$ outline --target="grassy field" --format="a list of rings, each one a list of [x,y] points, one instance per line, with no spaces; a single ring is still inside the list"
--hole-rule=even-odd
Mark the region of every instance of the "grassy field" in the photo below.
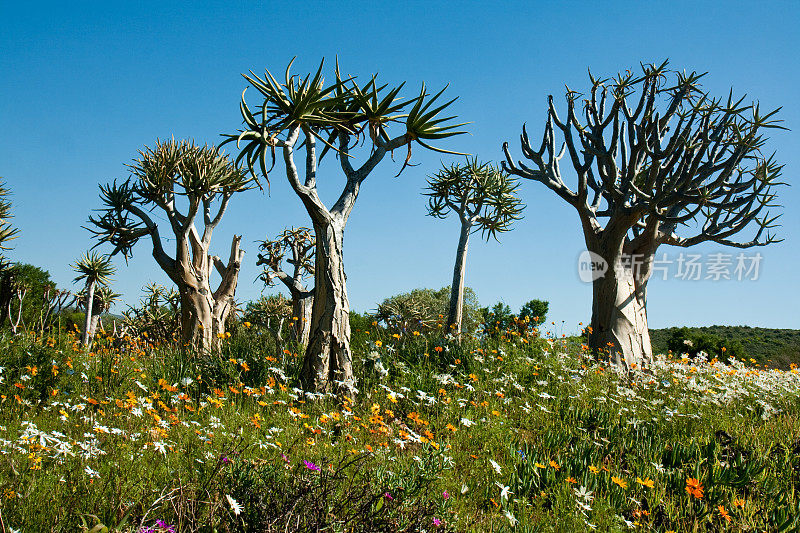
[[[650,370],[625,377],[583,353],[580,343],[531,335],[454,342],[439,335],[395,335],[367,321],[352,332],[359,392],[353,401],[305,394],[297,387],[300,358],[295,347],[278,345],[272,335],[241,323],[226,341],[222,355],[202,358],[172,346],[153,346],[144,338],[119,344],[103,338],[89,354],[79,348],[73,336],[0,338],[0,473],[2,530],[27,532],[100,530],[132,532],[206,531],[797,531],[800,526],[800,402],[800,376],[796,370],[767,370],[742,361],[660,358]]]
[[[722,345],[726,344],[739,348],[742,357],[755,359],[757,364],[770,366],[776,368],[789,369],[792,364],[800,364],[800,330],[794,329],[777,329],[742,326],[708,326],[704,327],[655,329],[650,331],[654,351],[661,353],[667,353],[669,346],[669,338],[681,329],[690,336],[706,336],[721,340]]]

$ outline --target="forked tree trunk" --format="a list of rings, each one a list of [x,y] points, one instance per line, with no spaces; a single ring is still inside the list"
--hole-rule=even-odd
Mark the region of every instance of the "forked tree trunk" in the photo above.
[[[185,345],[189,345],[205,352],[218,349],[225,331],[226,320],[232,308],[233,293],[216,299],[207,287],[197,287],[193,284],[187,284],[179,288],[181,299],[181,323],[182,339]]]
[[[177,274],[174,279],[178,285],[181,305],[181,334],[184,345],[192,346],[205,353],[219,349],[225,330],[226,320],[234,305],[234,299],[243,252],[239,250],[240,236],[234,236],[232,244],[231,257],[226,267],[217,266],[223,275],[218,289],[212,293],[210,285],[211,262],[219,259],[206,256],[205,261],[198,260],[196,264],[187,263],[179,266]]]
[[[624,254],[621,261],[609,262],[607,270],[604,275],[593,282],[593,299],[591,329],[588,339],[589,348],[600,353],[608,353],[614,362],[624,366],[627,370],[649,364],[652,360],[652,350],[647,321],[646,300],[647,282],[651,272],[653,255]],[[612,255],[600,254],[605,258]]]
[[[302,295],[293,295],[293,313],[292,318],[294,321],[293,329],[296,340],[303,346],[307,346],[309,341],[311,326],[312,308],[314,299],[312,293],[305,293]]]
[[[91,340],[91,327],[93,307],[96,282],[90,279],[87,283],[87,298],[85,308],[86,306],[85,322],[81,340],[84,347],[88,347]]]
[[[320,392],[334,390],[338,393],[353,395],[354,382],[350,344],[349,303],[347,293],[342,251],[343,239],[343,224],[332,221],[325,223],[314,223],[316,239],[315,272],[315,290],[309,340],[304,359],[302,374],[303,385],[308,390]]]
[[[468,221],[462,221],[460,237],[456,257],[452,282],[447,323],[447,332],[459,334],[461,330],[463,318],[464,281],[465,277],[467,250],[472,224]]]

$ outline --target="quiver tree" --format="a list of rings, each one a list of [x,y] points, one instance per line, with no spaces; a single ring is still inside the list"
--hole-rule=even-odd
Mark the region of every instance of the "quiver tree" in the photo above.
[[[384,324],[387,329],[406,338],[413,333],[428,334],[443,327],[443,321],[448,312],[450,301],[451,288],[447,286],[436,290],[432,289],[415,289],[409,292],[394,295],[385,299],[377,308],[372,318]],[[479,323],[481,311],[477,296],[471,288],[465,286],[463,294],[463,320],[466,329],[475,330]]]
[[[175,335],[180,329],[180,294],[173,288],[168,288],[155,283],[150,283],[142,289],[143,295],[136,306],[129,306],[123,313],[123,330],[135,336],[145,336],[151,343],[166,342],[176,341]]]
[[[39,334],[42,335],[51,328],[56,318],[65,310],[70,307],[77,301],[77,297],[71,291],[58,289],[54,283],[48,283],[42,292],[42,306],[37,320]]]
[[[88,292],[85,288],[77,293],[76,297],[76,301],[78,308],[83,308],[87,316],[91,316],[88,333],[88,338],[87,345],[91,345],[96,333],[100,320],[102,314],[108,312],[115,302],[116,303],[121,295],[114,292],[107,286],[101,286],[94,291],[92,306],[87,306],[88,300]]]
[[[284,230],[275,240],[264,240],[260,242],[257,266],[264,266],[263,270],[259,278],[268,286],[273,286],[277,278],[288,288],[292,298],[292,315],[293,329],[296,340],[305,347],[308,342],[311,325],[311,318],[314,290],[306,287],[306,278],[314,275],[314,254],[316,246],[314,237],[310,229],[302,227]],[[290,267],[291,274],[284,271],[282,264],[284,257],[286,262]]]
[[[302,202],[312,221],[316,244],[314,274],[315,291],[310,336],[303,364],[302,381],[306,390],[323,391],[335,384],[338,391],[352,393],[354,389],[350,343],[349,307],[343,259],[344,229],[364,181],[381,161],[395,150],[407,148],[406,157],[401,173],[409,162],[413,143],[441,152],[447,152],[428,143],[460,133],[450,117],[441,117],[440,113],[454,101],[439,102],[444,89],[431,97],[423,85],[419,96],[406,100],[399,99],[403,84],[393,87],[379,84],[373,75],[362,87],[353,77],[342,79],[337,65],[334,82],[326,84],[322,76],[322,63],[316,73],[302,78],[290,75],[288,66],[283,83],[279,82],[267,71],[263,78],[252,74],[244,76],[262,98],[255,113],[251,112],[243,93],[240,108],[245,125],[238,135],[228,135],[228,140],[244,144],[238,159],[246,160],[252,173],[257,164],[262,174],[267,175],[267,157],[275,161],[275,152],[280,151],[289,183]],[[317,189],[318,165],[326,153],[333,153],[338,160],[345,182],[338,198],[330,208],[320,197]]]
[[[8,245],[9,241],[15,239],[19,231],[18,229],[13,227],[9,220],[12,216],[11,211],[11,204],[8,198],[11,195],[9,190],[1,180],[0,182],[0,271],[4,270],[9,266],[2,254],[2,251],[6,251],[10,249]]]
[[[262,295],[258,300],[248,302],[244,314],[245,319],[253,323],[264,327],[268,330],[273,333],[278,343],[283,343],[283,326],[290,317],[292,312],[292,301],[284,297],[281,293],[266,296]]]
[[[32,265],[23,263],[17,263],[0,271],[0,327],[8,321],[15,333],[20,326],[29,331],[36,331],[42,336],[52,325],[56,318],[65,309],[73,305],[75,297],[71,292],[57,289],[55,282],[51,280],[48,272]],[[12,311],[12,302],[19,305],[16,311]]]
[[[93,252],[87,253],[71,267],[79,274],[73,281],[85,281],[85,286],[83,290],[84,295],[85,319],[81,340],[83,346],[88,348],[92,339],[92,319],[98,286],[107,286],[111,278],[115,271],[115,267],[111,263],[110,258]]]
[[[100,187],[100,195],[104,205],[101,216],[90,217],[91,229],[101,243],[108,242],[114,246],[113,254],[121,252],[127,257],[141,237],[150,237],[153,249],[152,254],[159,266],[176,285],[180,294],[182,341],[205,351],[217,345],[224,332],[225,321],[234,304],[233,300],[244,251],[240,249],[241,236],[233,235],[228,262],[210,254],[212,235],[223,216],[233,195],[249,188],[252,181],[216,148],[205,146],[197,147],[191,141],[157,141],[154,148],[145,147],[129,167],[132,176],[121,184],[114,182]],[[149,212],[156,209],[162,213],[175,240],[174,258],[165,251],[159,226]],[[211,276],[214,269],[222,279],[215,291],[211,287]],[[202,225],[202,233],[196,228],[199,221]]]
[[[434,175],[428,179],[428,185],[425,194],[429,197],[428,214],[443,219],[453,212],[459,217],[461,228],[454,269],[449,306],[446,324],[448,332],[459,334],[462,326],[464,286],[467,252],[470,234],[480,231],[485,239],[497,238],[497,233],[509,231],[513,221],[521,218],[523,207],[517,194],[518,184],[517,180],[488,163],[479,163],[476,158],[468,158],[464,164],[445,165]]]
[[[643,65],[640,76],[628,71],[608,81],[590,76],[591,88],[586,96],[568,89],[566,93],[566,115],[560,116],[550,95],[543,138],[538,150],[532,146],[524,125],[521,138],[522,154],[530,163],[515,162],[505,142],[505,169],[516,175],[543,183],[577,210],[588,251],[604,261],[608,271],[594,276],[592,318],[588,341],[593,351],[609,351],[614,359],[627,367],[648,362],[652,357],[646,311],[647,283],[652,271],[654,255],[661,244],[686,247],[706,242],[741,248],[766,245],[778,241],[770,231],[778,217],[770,215],[782,167],[763,152],[766,129],[781,127],[774,118],[779,109],[763,114],[758,104],[745,104],[730,93],[726,98],[716,98],[703,91],[699,82],[704,74],[672,72],[663,65]],[[565,184],[562,165],[564,156],[578,180],[574,190]],[[736,236],[747,229],[753,234],[740,241]]]

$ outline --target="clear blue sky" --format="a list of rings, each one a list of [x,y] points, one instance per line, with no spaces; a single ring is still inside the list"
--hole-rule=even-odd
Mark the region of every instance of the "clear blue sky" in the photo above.
[[[449,93],[460,98],[454,108],[472,132],[446,145],[497,162],[504,139],[515,146],[523,121],[539,139],[548,94],[563,95],[564,83],[579,90],[587,86],[587,68],[604,75],[669,57],[673,68],[709,71],[704,87],[714,93],[745,92],[768,108],[783,106],[782,118],[793,131],[775,133],[768,145],[785,165],[785,179],[796,186],[782,189],[784,243],[759,249],[764,257],[759,281],[652,281],[649,298],[650,326],[734,324],[800,328],[799,234],[800,108],[799,98],[800,2],[714,2],[217,2],[164,3],[160,2],[1,2],[0,12],[0,173],[14,192],[15,221],[22,233],[9,257],[45,268],[62,287],[74,288],[69,264],[94,243],[83,226],[92,209],[100,207],[96,184],[127,176],[124,167],[141,147],[170,136],[212,143],[240,126],[238,100],[245,83],[239,73],[267,68],[280,73],[293,56],[298,73],[314,69],[321,57],[339,57],[344,71],[364,77],[378,70],[387,82],[408,81],[412,90],[423,80],[435,88],[450,83]],[[418,287],[449,285],[458,233],[457,221],[427,218],[421,191],[427,174],[439,167],[440,155],[415,151],[416,166],[395,179],[401,161],[384,163],[366,181],[346,232],[345,257],[352,308],[368,312],[386,296]],[[467,281],[485,305],[501,299],[516,309],[530,298],[550,300],[552,318],[572,331],[591,314],[591,288],[578,280],[576,264],[583,242],[574,211],[539,183],[525,182],[521,191],[528,206],[524,220],[498,244],[473,240],[469,251]],[[271,197],[254,191],[235,198],[213,242],[217,254],[226,255],[232,233],[242,233],[247,253],[238,292],[242,300],[258,296],[255,240],[309,222],[281,172],[274,172]],[[143,241],[127,268],[121,258],[114,288],[132,303],[146,281],[166,282]],[[329,199],[341,186],[341,176],[334,171],[320,177]],[[700,252],[729,251],[708,245]]]

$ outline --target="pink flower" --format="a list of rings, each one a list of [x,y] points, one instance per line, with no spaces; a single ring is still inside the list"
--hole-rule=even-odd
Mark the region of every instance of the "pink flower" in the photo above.
[[[433,520],[433,525],[437,527],[441,525],[441,520],[437,518],[434,517]]]
[[[307,469],[314,471],[320,471],[320,467],[313,463],[313,462],[306,460],[304,460],[304,464]]]
[[[384,499],[385,498],[389,500],[394,500],[394,499],[390,493],[388,492],[387,491],[384,495]]]
[[[446,500],[450,498],[450,495],[446,489],[443,493],[443,498]]]

